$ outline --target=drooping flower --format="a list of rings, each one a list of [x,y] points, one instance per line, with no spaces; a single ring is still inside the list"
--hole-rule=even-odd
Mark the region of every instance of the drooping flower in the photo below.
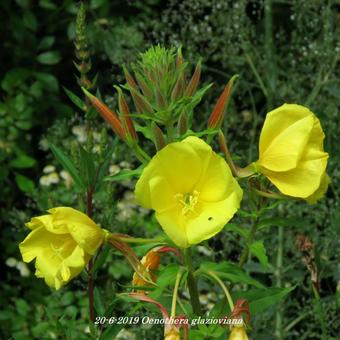
[[[169,144],[156,154],[144,170],[136,185],[135,191],[137,200],[143,207],[155,210],[156,218],[169,237],[180,247],[184,248],[210,238],[220,231],[233,216],[239,207],[242,196],[242,191],[237,182],[232,175],[230,169],[224,159],[216,154],[209,145],[199,138],[191,136],[182,141]]]
[[[35,275],[40,278],[44,278],[47,285],[53,288],[58,289],[79,274],[87,264],[91,256],[93,255],[104,240],[106,232],[98,226],[86,215],[72,208],[66,207],[59,207],[48,210],[49,214],[33,218],[25,225],[32,230],[19,246],[24,262],[30,262],[34,259],[36,259],[35,265],[36,269]]]
[[[283,194],[306,199],[318,191],[321,186],[327,187],[326,182],[321,182],[325,175],[327,165],[328,153],[324,152],[323,144],[324,134],[318,118],[307,108],[303,106],[294,104],[285,104],[268,113],[265,120],[260,136],[259,151],[259,159],[255,164],[257,170],[265,175]],[[324,193],[326,189],[322,188]]]

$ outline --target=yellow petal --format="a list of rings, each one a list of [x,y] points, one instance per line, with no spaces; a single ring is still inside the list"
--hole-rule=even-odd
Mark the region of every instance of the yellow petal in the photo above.
[[[224,200],[228,195],[232,193],[236,186],[239,187],[237,182],[233,177],[231,171],[229,167],[223,158],[214,153],[213,153],[210,158],[206,169],[204,174],[201,178],[199,182],[196,187],[199,193],[199,199],[205,201],[210,202],[214,202]]]
[[[303,106],[295,104],[283,104],[283,105],[268,113],[265,120],[264,125],[262,129],[260,137],[259,150],[260,154],[263,154],[267,148],[272,142],[275,138],[296,122],[306,117],[313,115],[313,113],[307,108]]]
[[[328,154],[322,153],[318,159],[307,160],[301,161],[295,169],[284,172],[276,172],[265,170],[262,171],[268,178],[283,194],[295,197],[305,198],[311,195],[319,188],[321,180],[326,170]]]
[[[159,212],[172,208],[177,204],[175,197],[175,193],[169,184],[165,177],[154,176],[149,181],[149,186],[151,202],[151,205],[153,209]]]
[[[57,278],[57,274],[60,268],[62,261],[62,259],[56,255],[54,251],[50,249],[45,249],[42,254],[37,257],[35,266],[37,271],[36,272],[36,276],[45,279],[46,284],[53,288],[58,289],[60,288],[61,284],[60,280]]]
[[[104,232],[101,228],[94,224],[95,225],[82,224],[71,221],[67,226],[70,234],[77,244],[87,252],[91,255],[93,255],[102,243],[104,240]]]
[[[284,130],[279,132],[274,130],[270,123],[270,119],[266,122],[263,128],[263,133],[269,130],[271,135],[277,133],[270,142],[266,145],[260,140],[260,148],[259,165],[273,171],[287,171],[295,168],[303,153],[308,142],[310,133],[313,127],[314,121],[313,116],[310,115],[297,121]]]
[[[47,214],[48,215],[37,216],[39,217],[33,217],[28,223],[24,224],[29,228],[33,230],[34,229],[42,226],[49,225],[52,223],[52,216]]]
[[[59,233],[58,230],[67,230],[67,225],[71,222],[92,226],[96,226],[95,222],[91,219],[85,214],[75,209],[68,207],[56,207],[47,211],[52,215],[53,219],[53,226],[48,229],[52,232]]]
[[[234,326],[232,329],[231,333],[229,337],[229,340],[248,340],[248,337],[245,329],[242,325],[242,327]]]
[[[203,170],[202,161],[198,153],[194,150],[195,140],[200,140],[196,137],[191,137],[188,142],[177,142],[169,144],[155,155],[144,170],[136,185],[136,197],[138,202],[143,206],[147,208],[153,208],[151,205],[150,189],[149,184],[150,179],[157,176],[166,178],[169,184],[175,192],[190,192],[198,181]],[[201,142],[197,142],[197,146],[201,146]]]
[[[185,226],[185,217],[181,214],[181,210],[176,207],[165,211],[159,212],[156,211],[155,215],[157,220],[160,224],[165,232],[174,243],[181,248],[185,248],[189,246],[186,233]]]
[[[28,235],[24,240],[24,241],[19,244],[19,248],[22,255],[23,261],[28,263],[38,256],[42,253],[44,249],[50,248],[50,242],[51,234],[43,227],[38,227],[31,231]]]
[[[200,204],[200,214],[190,220],[186,229],[186,233],[189,244],[196,244],[212,237],[223,229],[226,224],[234,215],[239,208],[242,197],[242,191],[236,182],[233,192],[222,201],[214,202],[206,202]]]
[[[321,182],[319,188],[310,196],[306,198],[306,201],[310,204],[314,204],[325,195],[326,191],[327,193],[328,185],[330,184],[331,180],[327,173],[325,173],[321,180]]]

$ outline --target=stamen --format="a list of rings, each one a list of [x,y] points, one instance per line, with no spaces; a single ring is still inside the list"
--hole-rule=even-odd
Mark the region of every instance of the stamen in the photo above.
[[[191,193],[180,194],[176,194],[175,197],[182,206],[182,213],[185,217],[186,216],[190,213],[194,213],[195,211],[195,207],[198,201],[199,192],[195,190]]]

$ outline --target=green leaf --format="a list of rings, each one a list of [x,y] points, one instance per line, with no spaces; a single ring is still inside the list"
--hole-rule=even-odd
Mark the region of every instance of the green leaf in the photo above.
[[[85,184],[87,188],[91,187],[93,188],[96,178],[96,172],[94,160],[91,154],[84,149],[80,144],[79,147],[80,162],[79,166],[80,170],[80,175]]]
[[[47,51],[49,52],[44,52],[38,55],[37,59],[41,64],[48,65],[54,65],[60,62],[61,58],[61,55],[59,51]]]
[[[212,271],[220,278],[236,283],[244,283],[252,285],[259,288],[263,288],[265,286],[258,281],[252,278],[238,266],[225,261],[221,262],[222,263],[205,262],[201,264],[200,268],[203,272]]]
[[[36,160],[32,158],[25,154],[22,154],[20,155],[9,163],[11,167],[21,169],[25,168],[29,168],[33,167],[36,163]]]
[[[259,230],[267,228],[273,226],[281,226],[286,227],[284,226],[293,227],[297,227],[305,225],[303,221],[299,221],[293,218],[288,218],[284,217],[284,218],[277,217],[275,218],[271,218],[263,219],[260,221],[259,221],[257,229]]]
[[[83,111],[86,111],[86,106],[83,100],[71,91],[66,88],[67,87],[63,87],[64,90],[66,94],[69,98],[77,107]]]
[[[56,158],[60,163],[63,167],[63,168],[69,172],[73,179],[75,183],[79,188],[83,190],[87,188],[86,187],[75,166],[69,157],[59,148],[53,144],[51,142],[50,147],[52,152]]]
[[[97,315],[104,316],[105,310],[104,304],[102,300],[101,295],[98,288],[96,287],[94,287],[94,306],[97,313]]]
[[[59,84],[57,78],[51,74],[43,72],[35,72],[34,74],[37,80],[38,80],[45,85],[44,88],[52,92],[58,92],[59,88]]]
[[[238,292],[233,295],[234,300],[240,298],[244,298],[249,302],[250,310],[251,315],[256,315],[261,312],[265,310],[272,305],[277,303],[293,290],[295,289],[295,286],[287,288],[276,288],[258,289],[254,289],[244,292]]]
[[[237,233],[242,237],[246,239],[250,238],[249,237],[250,231],[251,230],[243,228],[233,223],[228,223],[225,228],[226,231],[233,231]]]
[[[15,174],[15,180],[20,190],[24,192],[31,192],[34,190],[35,186],[34,187],[34,182],[27,177],[19,174]]]
[[[1,82],[1,86],[3,90],[7,91],[7,92],[18,86],[22,85],[30,76],[31,75],[31,71],[27,69],[21,68],[15,68],[8,71],[3,78]]]
[[[267,269],[268,265],[268,258],[266,254],[266,250],[264,246],[263,241],[257,241],[253,243],[252,243],[249,248],[251,253],[259,260],[261,264],[264,269]]]
[[[42,38],[38,46],[38,49],[41,50],[47,49],[51,47],[54,43],[55,41],[55,36],[46,36]]]
[[[125,169],[121,171],[114,175],[106,177],[105,180],[106,181],[119,181],[129,179],[134,177],[138,177],[142,172],[143,168],[143,166],[140,166],[139,168],[132,170]]]
[[[37,20],[33,12],[31,11],[25,11],[22,18],[24,25],[29,29],[35,32],[37,29],[38,25]]]

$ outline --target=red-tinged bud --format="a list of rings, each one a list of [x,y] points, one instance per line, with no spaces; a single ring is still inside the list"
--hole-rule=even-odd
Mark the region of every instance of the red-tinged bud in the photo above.
[[[156,93],[156,100],[159,107],[160,108],[162,109],[163,108],[166,106],[166,103],[163,95],[158,87],[157,86]]]
[[[180,135],[182,135],[186,133],[188,129],[188,121],[187,114],[184,112],[182,112],[179,118],[178,123],[178,131]]]
[[[116,89],[118,93],[118,98],[119,110],[121,114],[121,121],[123,122],[123,126],[126,134],[130,137],[135,140],[138,140],[138,137],[134,127],[133,122],[130,115],[130,111],[122,91],[118,86],[115,86]]]
[[[177,51],[176,66],[177,70],[178,69],[183,65],[184,61],[184,59],[182,53],[181,47],[179,47]]]
[[[154,138],[154,142],[156,147],[156,150],[159,151],[166,146],[166,142],[162,131],[155,122],[152,122],[151,126],[152,128]]]
[[[130,88],[130,92],[132,96],[135,106],[138,112],[142,114],[151,114],[153,113],[153,109],[151,105],[144,96],[141,95],[140,92],[132,88]]]
[[[143,77],[138,74],[136,74],[136,77],[138,84],[144,95],[144,96],[150,100],[151,100],[153,96],[153,92],[152,91],[145,80],[144,81]]]
[[[101,116],[109,123],[113,130],[122,140],[126,140],[126,135],[123,127],[118,117],[114,111],[113,111],[106,105],[93,95],[84,88],[82,88],[83,91],[90,102]]]
[[[185,87],[184,74],[184,70],[182,70],[179,75],[171,94],[171,99],[174,100],[175,100],[183,95]]]
[[[185,95],[187,96],[191,96],[195,93],[198,86],[200,80],[201,70],[201,61],[199,61],[196,67],[193,75],[185,91]]]
[[[138,87],[134,79],[127,69],[125,68],[127,67],[123,67],[123,69],[126,81],[130,88],[134,88],[134,89],[138,90]]]
[[[225,87],[216,104],[209,118],[208,123],[208,128],[210,128],[214,129],[219,128],[222,124],[224,116],[226,112],[227,107],[230,97],[233,84],[238,75],[234,75]]]

